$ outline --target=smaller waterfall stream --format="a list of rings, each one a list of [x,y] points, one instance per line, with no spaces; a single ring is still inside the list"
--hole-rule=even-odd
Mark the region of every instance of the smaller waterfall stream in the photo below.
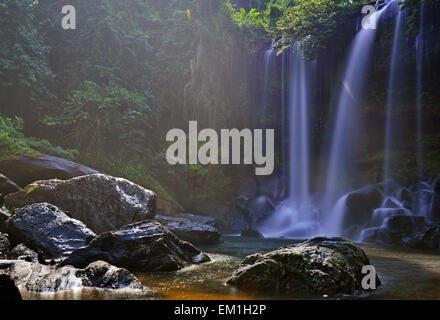
[[[342,222],[345,208],[344,202],[345,196],[340,198],[347,188],[342,181],[343,173],[352,165],[351,161],[353,156],[354,144],[354,137],[356,134],[359,107],[365,80],[365,72],[370,59],[374,40],[376,33],[376,29],[367,29],[361,28],[356,35],[353,41],[349,52],[347,64],[339,98],[333,132],[333,136],[331,144],[324,193],[321,205],[321,209],[324,214],[325,223],[321,232],[328,235],[341,235]],[[374,14],[377,22],[378,22],[382,14],[392,2],[385,6]]]
[[[391,146],[392,144],[393,122],[393,110],[395,106],[395,96],[397,88],[396,79],[396,72],[399,67],[397,63],[399,55],[399,37],[403,22],[402,15],[399,4],[396,3],[395,8],[396,12],[396,17],[394,34],[389,73],[389,79],[387,95],[386,117],[385,138],[384,163],[384,180],[390,179]],[[389,192],[389,190],[385,190],[385,194]]]
[[[309,95],[311,62],[305,60],[302,50],[297,45],[289,51],[289,67],[288,72],[289,76],[287,96],[289,125],[289,190],[289,195],[287,199],[278,206],[275,213],[265,224],[262,228],[263,233],[267,236],[277,236],[300,237],[312,234],[316,231],[317,218],[314,215],[314,210],[311,205],[310,187],[309,150]],[[282,102],[284,99],[284,90],[282,90]],[[285,72],[283,68],[282,75],[284,78]],[[282,65],[284,68],[285,64],[283,61]]]

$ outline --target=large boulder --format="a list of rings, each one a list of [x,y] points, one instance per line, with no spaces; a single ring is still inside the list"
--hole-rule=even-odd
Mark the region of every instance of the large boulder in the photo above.
[[[101,174],[95,174],[79,177],[68,180],[47,180],[39,181],[27,186],[20,192],[8,195],[4,200],[7,206],[16,208],[35,203],[46,202],[54,204],[74,218],[83,222],[97,234],[108,231],[116,230],[128,224],[154,218],[155,210],[156,194],[152,191],[146,189],[125,179]]]
[[[361,189],[352,192],[348,194],[346,201],[346,210],[344,218],[344,228],[355,226],[361,228],[366,227],[370,224],[372,216],[373,211],[381,206],[382,201],[383,197],[382,192],[377,188],[372,186],[368,186]]]
[[[42,155],[44,156],[29,158],[31,157],[24,157],[7,160],[0,162],[0,172],[7,176],[19,185],[23,187],[37,180],[60,179],[69,179],[74,177],[98,173],[98,171],[68,160],[52,156]]]
[[[13,216],[7,221],[9,234],[15,241],[22,242],[34,250],[41,251],[51,257],[56,257],[70,254],[73,251],[84,246],[97,236],[83,223],[77,220],[71,218],[55,206],[47,203],[37,203],[20,209],[16,209]]]
[[[12,181],[7,177],[2,174],[0,174],[0,194],[4,196],[8,195],[8,194],[17,192],[21,190],[21,189],[17,184]]]
[[[0,274],[0,301],[13,301],[22,300],[22,298],[18,288],[16,286],[13,280],[8,275],[4,274]]]
[[[0,259],[7,259],[10,251],[10,243],[8,237],[4,234],[0,233]]]
[[[263,255],[257,254],[246,257],[239,269],[234,272],[228,283],[246,291],[257,293],[267,292],[267,291],[286,294],[291,293],[322,294],[353,294],[365,292],[362,286],[362,280],[365,275],[362,272],[363,267],[370,264],[369,260],[363,250],[351,243],[340,238],[316,238],[290,246],[281,248]],[[376,284],[380,284],[378,277]]]
[[[213,244],[218,242],[221,235],[216,228],[210,225],[196,222],[193,222],[198,219],[194,219],[192,221],[181,216],[172,217],[159,215],[155,215],[155,219],[171,231],[178,237],[183,240],[195,244]]]
[[[70,266],[60,267],[50,266],[32,262],[22,261],[14,261],[9,268],[0,271],[0,272],[12,278],[15,282],[17,286],[33,292],[53,292],[67,290],[84,287],[92,287],[110,289],[143,289],[142,285],[136,277],[125,269],[118,268],[101,261],[94,262],[82,269],[77,269]]]
[[[177,270],[189,265],[210,261],[208,256],[187,242],[182,241],[166,228],[156,221],[145,221],[138,223],[126,226],[118,231],[103,233],[89,243],[89,245],[73,252],[61,265],[72,265],[76,267],[83,267],[96,260],[102,260],[119,267],[125,268],[131,271],[166,271]]]

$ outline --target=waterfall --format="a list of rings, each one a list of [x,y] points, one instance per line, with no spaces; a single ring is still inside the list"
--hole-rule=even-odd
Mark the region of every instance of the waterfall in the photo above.
[[[353,156],[353,151],[355,147],[354,138],[358,126],[357,122],[365,77],[365,72],[369,62],[376,33],[376,29],[367,29],[361,28],[355,37],[351,45],[337,106],[337,111],[333,129],[333,136],[331,144],[324,193],[321,205],[321,209],[325,217],[325,223],[322,232],[331,235],[340,235],[341,231],[343,215],[340,211],[345,207],[339,199],[346,191],[346,187],[343,182],[343,174],[351,165],[351,160]],[[373,14],[377,23],[383,12],[387,9],[391,2]]]
[[[396,83],[396,72],[398,68],[397,62],[399,55],[399,37],[401,29],[402,23],[405,19],[402,19],[402,13],[398,4],[397,3],[396,8],[397,12],[395,26],[393,42],[391,55],[388,87],[387,94],[386,117],[385,138],[384,161],[384,179],[387,180],[390,178],[390,174],[391,150],[393,127],[393,123],[392,119],[395,102],[395,93],[397,88]],[[386,187],[385,193],[389,192]]]
[[[269,83],[271,79],[272,73],[272,69],[274,65],[274,61],[276,56],[273,47],[273,42],[270,47],[265,51],[264,56],[264,61],[263,88],[262,92],[263,94],[261,111],[262,115],[261,119],[263,119],[263,127],[266,127],[267,120],[269,114],[268,109],[270,102],[270,92]]]
[[[417,117],[416,115],[417,123],[417,170],[418,178],[421,179],[422,178],[423,156],[423,152],[422,121],[423,120],[422,116],[423,108],[422,94],[423,60],[423,44],[424,22],[424,3],[422,3],[421,8],[419,29],[419,33],[416,39],[416,57],[417,79]]]
[[[297,237],[306,236],[316,232],[315,224],[318,223],[313,214],[314,210],[311,206],[309,178],[309,83],[311,62],[305,60],[303,53],[298,44],[289,51],[288,88],[287,97],[289,125],[288,129],[289,139],[289,194],[288,199],[281,203],[276,210],[275,214],[269,219],[261,229],[266,236],[282,236]],[[285,77],[285,68],[282,71],[282,77]],[[283,59],[282,68],[286,67]],[[284,89],[282,93],[284,96]]]

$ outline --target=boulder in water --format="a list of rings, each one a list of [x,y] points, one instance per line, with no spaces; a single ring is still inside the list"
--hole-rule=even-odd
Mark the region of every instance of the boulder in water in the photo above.
[[[97,234],[108,231],[116,230],[128,224],[154,218],[157,194],[125,179],[112,177],[101,173],[79,177],[68,180],[50,180],[38,181],[26,187],[20,192],[8,195],[5,199],[6,206],[17,208],[34,203],[47,202],[57,206],[73,218],[82,221]]]
[[[13,216],[8,221],[8,231],[12,238],[19,242],[23,242],[32,249],[43,252],[47,255],[54,258],[59,256],[68,255],[73,251],[84,246],[97,236],[80,221],[71,218],[55,206],[47,203],[37,203],[20,209],[16,209]]]
[[[362,280],[365,275],[362,272],[363,267],[370,264],[369,260],[363,250],[351,243],[340,238],[315,238],[298,244],[281,248],[263,255],[259,254],[249,256],[245,258],[240,268],[234,272],[228,283],[246,291],[257,293],[263,293],[268,291],[285,294],[292,293],[321,294],[353,294],[365,292],[362,286]],[[380,285],[378,277],[375,284]]]
[[[69,179],[74,177],[98,173],[98,171],[68,160],[52,156],[45,155],[38,157],[24,157],[7,160],[0,162],[0,172],[7,176],[20,186],[23,187],[37,180],[60,179]]]
[[[187,242],[182,241],[166,228],[156,221],[146,221],[129,225],[124,227],[118,231],[103,233],[93,240],[85,247],[74,251],[67,259],[62,262],[62,266],[71,265],[81,268],[97,260],[102,260],[116,266],[125,268],[131,271],[168,271],[177,270],[189,265],[210,261],[209,257],[204,253]]]
[[[181,216],[172,217],[159,215],[155,215],[155,219],[167,228],[172,232],[178,237],[183,240],[195,244],[213,244],[218,242],[221,235],[216,228],[210,225],[194,222],[194,216],[192,221],[187,219]]]

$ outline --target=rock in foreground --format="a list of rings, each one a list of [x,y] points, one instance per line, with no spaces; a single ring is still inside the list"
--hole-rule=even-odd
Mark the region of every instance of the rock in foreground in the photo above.
[[[190,242],[194,244],[213,244],[218,242],[221,235],[217,229],[211,225],[205,224],[198,222],[194,222],[195,217],[193,221],[181,216],[172,217],[159,215],[156,215],[155,219],[162,224],[171,231],[178,237],[183,240]]]
[[[69,254],[73,251],[84,246],[97,236],[80,221],[70,218],[56,206],[46,203],[38,203],[15,210],[15,214],[8,220],[8,230],[11,236],[19,242],[23,242],[29,247],[35,250],[40,251],[53,258]]]
[[[179,240],[174,234],[157,222],[153,221],[145,221],[138,223],[126,226],[118,231],[104,233],[91,241],[89,245],[73,252],[66,260],[62,262],[62,265],[72,265],[76,267],[83,267],[94,261],[102,260],[116,266],[125,268],[131,271],[166,271],[177,270],[189,265],[210,261],[208,256],[187,242]]]
[[[112,177],[101,173],[79,177],[68,180],[52,180],[38,181],[24,188],[23,191],[8,195],[5,199],[6,206],[18,208],[34,203],[47,202],[57,206],[72,217],[83,222],[97,234],[108,231],[117,230],[125,225],[154,218],[156,197],[155,193],[125,179]]]
[[[120,289],[124,288],[135,289],[143,289],[142,285],[137,278],[125,269],[117,268],[102,261],[97,261],[89,265],[83,269],[76,269],[70,266],[63,267],[59,268],[26,261],[15,261],[10,267],[4,270],[0,270],[0,272],[14,279],[17,286],[33,292],[53,292],[84,287],[92,287],[110,289]]]
[[[362,272],[363,266],[371,264],[362,249],[347,241],[340,238],[316,238],[276,250],[263,255],[257,254],[246,257],[243,262],[243,266],[234,272],[228,283],[244,290],[259,293],[270,291],[283,294],[294,293],[317,294],[354,294],[363,292],[361,283],[364,276]],[[381,281],[377,280],[377,286]]]

